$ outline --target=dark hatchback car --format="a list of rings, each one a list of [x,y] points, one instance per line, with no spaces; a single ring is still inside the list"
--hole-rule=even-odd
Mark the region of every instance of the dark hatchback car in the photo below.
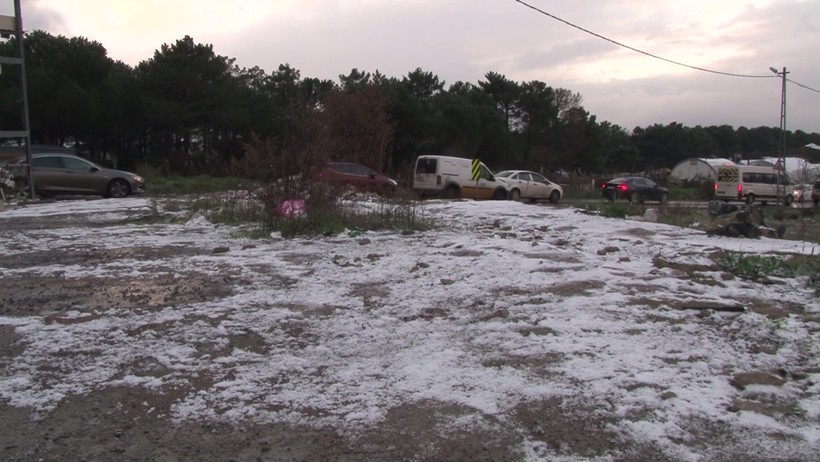
[[[69,195],[100,195],[105,197],[120,198],[133,194],[144,192],[144,179],[136,174],[129,172],[105,168],[76,155],[64,153],[34,153],[32,157],[32,172],[34,179],[35,193],[42,196]],[[16,176],[26,177],[25,159],[18,161]]]
[[[656,201],[662,204],[668,203],[668,190],[658,185],[653,181],[647,178],[641,177],[619,177],[602,184],[602,193],[604,198],[613,201],[617,199],[621,199],[631,202],[636,201],[641,203],[647,201]]]
[[[360,191],[371,192],[386,196],[392,196],[396,193],[397,185],[396,181],[386,176],[381,174],[366,166],[354,163],[340,162],[330,162],[325,169],[320,172],[318,177],[320,181],[339,187],[353,188]]]

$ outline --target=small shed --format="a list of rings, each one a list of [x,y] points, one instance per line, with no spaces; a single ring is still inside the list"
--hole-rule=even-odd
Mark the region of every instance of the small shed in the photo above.
[[[678,163],[672,170],[670,175],[670,179],[675,182],[690,182],[713,181],[716,176],[716,171],[717,167],[726,166],[732,166],[736,165],[732,160],[721,158],[689,158]]]

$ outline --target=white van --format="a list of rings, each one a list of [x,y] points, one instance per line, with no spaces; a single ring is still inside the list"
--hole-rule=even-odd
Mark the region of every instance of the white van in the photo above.
[[[772,166],[751,166],[739,165],[737,166],[726,166],[717,168],[717,179],[714,187],[716,199],[727,201],[733,200],[746,202],[750,204],[758,201],[765,203],[769,200],[776,201],[778,196],[778,183],[785,193],[784,200],[786,205],[790,205],[794,201],[793,190],[787,186],[787,177],[780,173]]]
[[[506,200],[509,196],[509,185],[494,176],[491,170],[481,162],[477,162],[478,180],[473,180],[473,159],[434,155],[424,155],[418,157],[415,164],[412,189],[422,198],[437,197]]]

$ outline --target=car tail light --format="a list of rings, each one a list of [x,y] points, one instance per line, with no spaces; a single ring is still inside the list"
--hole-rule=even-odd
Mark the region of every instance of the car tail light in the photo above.
[[[606,189],[607,185],[606,183],[602,183],[601,185],[602,189]]]
[[[741,185],[743,184],[738,184],[737,189],[737,191],[739,194],[742,193],[743,186]]]
[[[714,186],[714,190],[717,191],[718,189],[718,183],[715,183]]]
[[[618,189],[621,191],[628,191],[628,186],[625,184],[620,184],[619,186],[618,184]]]

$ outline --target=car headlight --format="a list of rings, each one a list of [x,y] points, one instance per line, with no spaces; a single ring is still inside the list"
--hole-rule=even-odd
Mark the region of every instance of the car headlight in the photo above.
[[[138,182],[144,182],[144,178],[140,177],[142,176],[134,175],[132,178],[133,181]]]

